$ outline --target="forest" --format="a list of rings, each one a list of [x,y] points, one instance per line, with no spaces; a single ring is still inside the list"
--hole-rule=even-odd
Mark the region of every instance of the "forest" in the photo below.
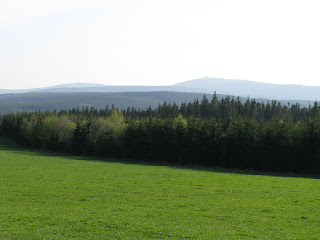
[[[146,92],[68,92],[69,90],[65,88],[65,92],[33,92],[9,94],[0,94],[0,115],[15,112],[21,112],[48,111],[70,109],[79,107],[81,109],[86,106],[101,109],[105,108],[107,104],[114,104],[115,107],[119,109],[127,109],[127,107],[132,107],[144,109],[149,107],[156,108],[160,102],[161,105],[166,101],[167,104],[171,103],[171,104],[175,103],[180,106],[184,102],[193,102],[196,98],[200,99],[203,97],[203,93],[191,92],[156,91]],[[286,105],[287,103],[294,104],[298,102],[302,107],[307,107],[314,102],[313,101],[305,100],[280,100],[279,102]],[[260,98],[255,101],[266,104],[268,100]],[[218,99],[224,98],[228,95],[217,94]],[[241,102],[244,103],[248,100],[244,97],[240,97]],[[212,99],[213,94],[205,94],[208,98]]]
[[[103,109],[85,107],[67,110],[25,113],[9,113],[1,117],[0,134],[14,139],[18,143],[29,147],[80,155],[89,155],[148,161],[164,161],[180,164],[196,164],[232,168],[319,174],[320,170],[320,109],[317,101],[308,107],[302,107],[298,104],[284,105],[274,100],[266,103],[260,103],[253,99],[249,99],[243,103],[240,99],[229,96],[219,99],[215,93],[210,100],[204,95],[201,100],[196,100],[178,105],[165,102],[154,108],[138,109],[133,107],[122,110],[108,105]]]

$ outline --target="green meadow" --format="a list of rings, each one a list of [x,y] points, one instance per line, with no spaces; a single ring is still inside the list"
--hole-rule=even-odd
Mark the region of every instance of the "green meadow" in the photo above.
[[[304,176],[292,174],[277,174],[203,167],[159,164],[109,159],[87,158],[63,155],[27,149],[17,146],[4,138],[0,138],[0,239],[171,239],[320,239],[320,180],[311,176]]]

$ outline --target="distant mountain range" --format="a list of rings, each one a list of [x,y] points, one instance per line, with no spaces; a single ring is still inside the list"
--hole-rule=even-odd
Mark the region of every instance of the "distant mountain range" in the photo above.
[[[56,110],[87,107],[103,108],[108,104],[110,107],[113,103],[118,109],[125,109],[128,107],[134,107],[144,109],[150,106],[154,108],[160,103],[176,103],[179,105],[183,102],[192,102],[196,99],[201,100],[205,93],[210,101],[215,91],[220,99],[229,95],[237,97],[239,95],[242,102],[246,101],[248,97],[255,98],[257,102],[261,102],[265,103],[270,100],[275,99],[284,104],[291,104],[298,103],[303,107],[307,107],[317,99],[320,99],[320,87],[311,87],[299,85],[285,85],[261,83],[249,81],[211,78],[204,78],[184,82],[170,86],[112,86],[99,84],[85,83],[77,83],[60,85],[44,88],[21,90],[0,90],[0,114],[11,112]]]
[[[199,79],[187,81],[174,85],[176,87],[182,87],[192,89],[192,91],[201,92],[207,92],[213,90],[220,94],[224,94],[236,96],[240,96],[254,98],[261,98],[281,100],[307,100],[314,101],[320,98],[320,86],[310,86],[287,84],[275,84],[256,82],[252,81],[231,79],[209,78],[203,78]]]
[[[84,92],[88,91],[92,89],[98,89],[102,87],[108,87],[108,85],[99,84],[91,83],[68,83],[70,84],[65,84],[47,87],[42,88],[24,89],[13,90],[7,89],[0,89],[0,94],[17,93],[39,92]]]
[[[0,94],[13,93],[40,92],[63,92],[67,93],[76,92],[139,92],[162,91],[184,92],[203,93],[213,93],[236,96],[255,98],[273,99],[282,100],[303,100],[314,101],[320,98],[320,86],[288,85],[263,83],[251,81],[231,79],[213,78],[202,78],[183,82],[170,86],[114,86],[98,84],[84,83],[78,83],[59,85],[51,87],[21,90],[10,90],[0,89]]]

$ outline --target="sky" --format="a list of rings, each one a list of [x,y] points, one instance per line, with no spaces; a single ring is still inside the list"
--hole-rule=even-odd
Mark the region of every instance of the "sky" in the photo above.
[[[210,77],[240,79],[272,83],[320,86],[320,33],[319,29],[320,17],[320,2],[316,0],[240,0],[120,0],[0,0],[0,89],[19,89],[41,87],[77,82],[98,83],[110,85],[169,85],[206,76]]]

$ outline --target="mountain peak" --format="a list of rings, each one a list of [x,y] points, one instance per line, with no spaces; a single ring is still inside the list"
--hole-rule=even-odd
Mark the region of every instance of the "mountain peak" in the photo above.
[[[309,86],[289,84],[276,84],[257,82],[247,80],[233,79],[215,78],[203,77],[203,78],[191,80],[172,85],[176,88],[184,88],[184,91],[193,92],[213,93],[214,92],[221,94],[246,97],[248,96],[252,98],[261,98],[283,100],[293,99],[300,100],[314,100],[319,99],[320,95],[320,86]]]

